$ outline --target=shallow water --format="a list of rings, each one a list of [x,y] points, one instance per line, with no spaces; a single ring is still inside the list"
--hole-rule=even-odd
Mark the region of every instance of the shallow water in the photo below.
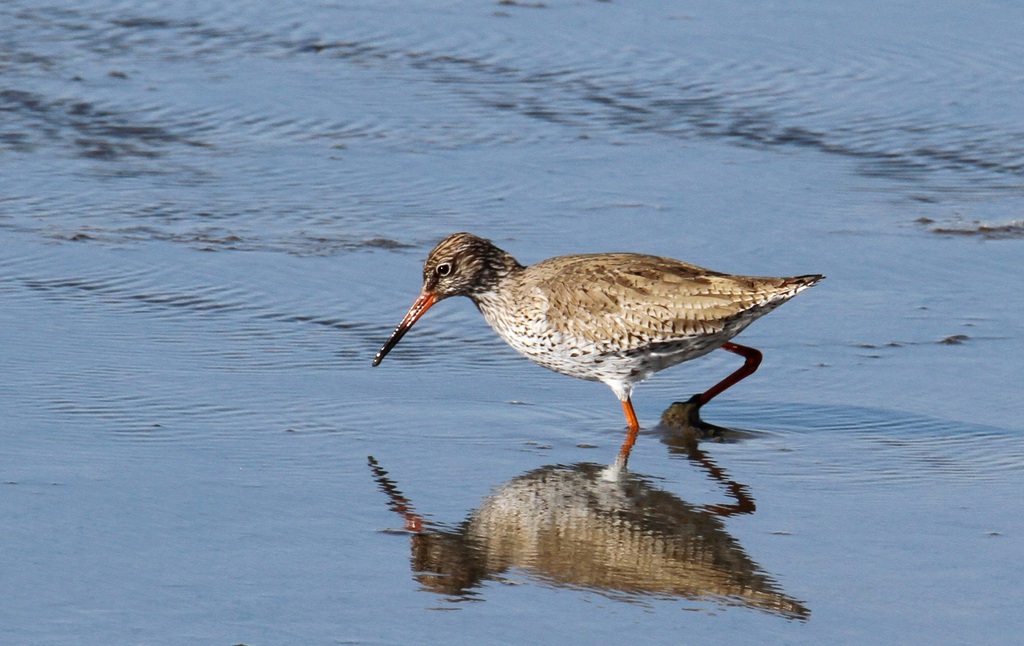
[[[1024,145],[1021,9],[1009,4],[944,3],[751,6],[741,3],[666,5],[644,11],[624,3],[212,3],[0,3],[0,483],[0,573],[12,596],[0,611],[0,643],[395,643],[445,639],[448,643],[601,642],[616,634],[657,644],[689,637],[731,643],[1012,643],[1024,636],[1020,612],[1024,427],[1021,420]],[[757,274],[825,273],[828,279],[745,331],[741,341],[766,353],[759,372],[704,409],[709,421],[750,432],[747,438],[687,452],[656,424],[664,407],[697,393],[735,367],[736,357],[721,352],[664,373],[638,388],[634,400],[645,431],[620,479],[597,477],[622,440],[621,412],[608,388],[551,374],[519,358],[491,333],[468,301],[434,307],[378,369],[369,363],[418,291],[420,262],[435,241],[457,229],[488,236],[526,263],[563,253],[625,249],[667,255],[727,271]]]

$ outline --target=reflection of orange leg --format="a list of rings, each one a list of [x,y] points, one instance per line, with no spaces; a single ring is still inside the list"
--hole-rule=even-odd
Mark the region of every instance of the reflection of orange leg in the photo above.
[[[703,506],[703,509],[716,515],[724,517],[739,514],[750,514],[756,510],[756,505],[746,485],[737,482],[729,478],[725,471],[711,460],[704,451],[698,448],[696,440],[688,445],[688,458],[706,470],[710,476],[725,486],[732,497],[736,500],[736,504],[722,505],[712,504]]]
[[[720,348],[740,355],[745,358],[744,365],[698,397],[700,405],[704,405],[716,396],[756,371],[762,359],[762,354],[756,349],[726,341]]]
[[[637,438],[640,427],[632,405],[631,400],[628,398],[621,402],[626,417],[628,428],[627,435],[620,450],[618,461],[624,467],[628,461],[629,456]]]

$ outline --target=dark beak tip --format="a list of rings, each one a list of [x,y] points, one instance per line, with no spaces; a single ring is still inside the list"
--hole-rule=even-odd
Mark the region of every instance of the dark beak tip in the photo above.
[[[372,366],[377,367],[388,353],[394,348],[410,329],[423,313],[433,305],[436,295],[432,294],[422,294],[414,303],[400,324],[393,332],[391,336],[377,354],[372,362]]]

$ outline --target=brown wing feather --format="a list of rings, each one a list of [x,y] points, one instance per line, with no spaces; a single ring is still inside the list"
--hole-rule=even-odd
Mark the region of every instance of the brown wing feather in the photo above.
[[[522,296],[547,301],[548,323],[560,333],[600,346],[612,341],[623,347],[633,348],[722,331],[736,315],[775,302],[780,303],[798,291],[797,279],[736,276],[724,274],[667,258],[637,254],[592,254],[560,257],[541,262],[531,274],[536,278],[523,288],[534,293]]]

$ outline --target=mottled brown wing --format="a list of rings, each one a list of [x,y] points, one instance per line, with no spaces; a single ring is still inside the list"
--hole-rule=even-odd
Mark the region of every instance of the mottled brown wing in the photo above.
[[[720,332],[734,316],[771,301],[780,301],[779,296],[796,294],[796,287],[785,278],[750,277],[727,275],[671,259],[638,254],[594,254],[553,258],[538,264],[531,288],[543,294],[547,301],[549,324],[561,333],[600,346],[612,343],[621,350]]]

